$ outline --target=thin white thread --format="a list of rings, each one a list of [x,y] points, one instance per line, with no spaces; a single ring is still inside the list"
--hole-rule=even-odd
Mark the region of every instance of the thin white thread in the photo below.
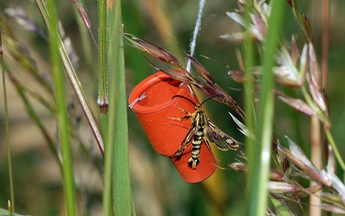
[[[129,108],[133,109],[134,105],[136,104],[145,98],[146,98],[146,96],[145,91],[141,96],[137,97],[129,106]]]
[[[193,56],[195,51],[197,37],[199,32],[201,28],[201,21],[202,15],[206,0],[200,0],[199,3],[199,8],[198,15],[194,30],[193,35],[192,42],[191,40],[190,47],[190,56]],[[188,58],[187,62],[186,71],[189,72],[190,72],[191,66],[191,60]]]

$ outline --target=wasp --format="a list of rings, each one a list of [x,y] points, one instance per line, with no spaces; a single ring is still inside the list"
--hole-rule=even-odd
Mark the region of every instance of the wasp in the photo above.
[[[176,117],[170,117],[170,119],[181,121],[190,119],[192,123],[186,136],[181,144],[179,148],[172,157],[176,157],[181,156],[184,150],[192,143],[191,157],[188,162],[188,166],[195,170],[200,161],[199,157],[203,140],[210,150],[210,143],[215,144],[218,149],[223,151],[232,150],[236,151],[240,149],[241,144],[233,138],[218,128],[215,124],[210,121],[202,107],[204,103],[213,97],[218,96],[216,95],[208,98],[198,105],[193,101],[180,95],[176,95],[184,98],[188,100],[195,105],[195,112],[191,113],[178,106],[178,108],[187,115],[182,117],[174,118]]]

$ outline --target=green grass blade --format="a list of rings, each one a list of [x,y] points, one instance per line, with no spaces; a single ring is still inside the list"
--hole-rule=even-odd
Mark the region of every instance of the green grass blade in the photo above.
[[[98,55],[99,63],[98,61],[99,68],[98,103],[100,110],[100,118],[103,137],[105,138],[105,152],[104,156],[105,160],[104,185],[103,200],[103,216],[112,215],[112,200],[111,196],[112,192],[112,172],[113,150],[114,149],[112,144],[109,144],[108,135],[108,107],[109,103],[108,98],[108,70],[109,64],[106,63],[109,58],[109,47],[105,41],[109,41],[109,30],[110,26],[107,22],[107,18],[112,21],[109,11],[107,9],[107,1],[102,0],[98,2],[98,35],[99,57]]]
[[[95,65],[93,59],[92,47],[91,45],[97,41],[91,41],[94,39],[92,34],[91,27],[91,23],[88,23],[89,20],[84,20],[82,16],[87,15],[84,8],[85,3],[84,0],[74,1],[75,7],[73,7],[74,12],[80,33],[81,44],[83,51],[83,55],[85,59],[85,64],[87,68],[87,70],[90,74],[94,73],[94,67]]]
[[[249,198],[248,215],[266,215],[266,210],[268,193],[266,183],[267,185],[270,167],[270,161],[272,137],[272,128],[274,113],[273,88],[273,76],[272,69],[274,62],[277,47],[279,40],[279,31],[282,23],[283,11],[283,5],[287,2],[277,0],[279,1],[272,1],[272,6],[268,23],[268,31],[266,37],[265,47],[263,55],[263,74],[261,86],[259,111],[258,116],[258,125],[256,133],[256,137],[255,148],[259,151],[250,151],[249,160],[250,165],[248,186],[249,190]]]
[[[67,215],[76,215],[75,204],[75,194],[73,174],[72,167],[72,160],[69,139],[68,123],[66,106],[65,102],[65,98],[63,73],[61,65],[61,61],[59,53],[58,42],[59,40],[58,35],[57,18],[55,12],[56,6],[54,0],[49,0],[48,2],[49,20],[50,32],[49,36],[50,40],[50,47],[51,61],[53,69],[53,77],[55,94],[57,106],[57,114],[58,129],[59,139],[61,143],[62,170],[63,172],[63,182],[65,198],[67,209]]]
[[[94,136],[102,155],[104,154],[104,147],[103,138],[95,118],[93,114],[87,98],[84,92],[78,77],[75,71],[63,44],[60,37],[58,36],[58,45],[60,54],[64,67],[67,76],[75,93],[83,111],[84,115],[86,118]],[[44,0],[35,0],[44,21],[47,27],[50,32],[50,28],[48,24],[48,14],[46,6]]]
[[[243,48],[244,50],[244,58],[245,76],[246,82],[244,83],[245,87],[245,98],[245,114],[246,112],[245,120],[246,126],[249,131],[254,134],[255,124],[256,124],[255,117],[255,110],[253,102],[254,102],[254,89],[252,69],[253,65],[254,57],[254,43],[252,40],[251,34],[247,30],[246,36]],[[259,151],[258,150],[258,146],[256,146],[252,137],[247,136],[245,141],[247,148],[246,148],[248,156],[249,164],[255,164],[254,159],[255,152]],[[248,3],[245,8],[245,13],[246,25],[245,29],[250,29],[250,12],[253,5]],[[255,180],[255,176],[250,171],[247,177],[247,185],[251,186]],[[255,202],[248,197],[247,202]]]
[[[108,107],[109,103],[108,98],[108,89],[109,55],[109,48],[108,43],[110,40],[109,38],[112,20],[111,13],[108,12],[112,10],[112,8],[107,8],[107,0],[102,0],[98,2],[98,31],[99,61],[99,80],[98,100],[97,102],[100,108],[100,115],[101,125],[103,137],[107,137],[108,117]]]
[[[107,53],[107,59],[112,59],[109,62],[109,97],[108,124],[108,131],[110,132],[106,138],[105,165],[105,190],[103,199],[104,205],[104,215],[109,215],[111,214],[106,212],[111,209],[110,200],[110,190],[112,193],[112,204],[114,215],[135,215],[134,211],[131,190],[129,168],[129,156],[128,133],[127,110],[127,105],[125,84],[124,61],[122,26],[121,7],[121,1],[115,1],[113,7],[106,7],[107,19],[107,26],[111,26],[112,30],[107,32],[110,39],[110,47]]]
[[[7,92],[5,76],[5,71],[3,55],[2,42],[2,20],[3,18],[1,16],[0,29],[0,64],[2,67],[2,76],[3,86],[4,106],[5,123],[6,135],[7,151],[8,163],[9,179],[10,187],[10,192],[11,208],[10,215],[12,215],[12,211],[15,211],[14,189],[13,178],[12,160],[11,155],[11,147],[9,131],[8,107],[7,98]]]
[[[98,104],[100,108],[100,117],[102,132],[103,136],[105,140],[105,150],[104,157],[105,161],[104,174],[104,181],[103,204],[103,215],[105,216],[112,215],[112,197],[111,199],[112,191],[112,172],[113,150],[113,146],[111,142],[112,138],[108,139],[108,105],[109,101],[107,101],[107,88],[108,82],[107,77],[107,58],[109,58],[108,54],[108,47],[106,43],[108,37],[106,24],[107,22],[107,17],[111,18],[107,10],[107,0],[100,0],[98,3],[98,31],[99,61],[99,77]]]
[[[41,132],[46,140],[51,151],[58,162],[61,169],[61,161],[58,155],[58,153],[56,149],[56,144],[51,137],[42,122],[41,119],[38,114],[35,110],[27,95],[25,93],[24,87],[20,84],[18,80],[14,77],[9,68],[8,68],[5,63],[4,67],[7,72],[8,70],[8,75],[10,79],[21,99],[32,121],[36,124],[38,128]]]
[[[110,97],[109,128],[110,130],[116,132],[111,136],[109,132],[109,143],[114,146],[114,160],[112,161],[113,165],[113,206],[115,215],[135,215],[133,204],[130,181],[129,164],[129,150],[128,133],[127,110],[127,106],[125,82],[124,57],[123,43],[122,26],[121,5],[121,1],[116,1],[114,8],[114,18],[112,40],[111,40],[114,45],[111,52],[114,56],[109,56],[114,60],[111,64],[110,77]],[[111,137],[114,140],[110,143]]]

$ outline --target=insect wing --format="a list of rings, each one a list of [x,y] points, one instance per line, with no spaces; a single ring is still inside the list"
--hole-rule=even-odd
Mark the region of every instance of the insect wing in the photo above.
[[[214,143],[215,143],[218,149],[224,151],[230,149],[235,151],[240,149],[240,143],[222,131],[214,124],[210,121],[208,121],[207,124],[206,131],[206,135],[209,140]]]
[[[174,156],[178,156],[182,154],[185,148],[190,144],[191,144],[191,141],[194,135],[196,128],[194,124],[193,123],[189,130],[187,134],[179,148],[174,155]]]

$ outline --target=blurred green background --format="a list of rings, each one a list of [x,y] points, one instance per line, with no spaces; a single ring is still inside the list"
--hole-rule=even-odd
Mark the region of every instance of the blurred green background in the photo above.
[[[130,158],[131,177],[135,208],[138,215],[245,215],[244,205],[246,192],[244,174],[234,172],[226,165],[239,159],[238,153],[230,152],[220,153],[216,155],[220,168],[216,174],[204,183],[196,184],[189,184],[183,181],[168,158],[160,156],[153,151],[142,129],[133,112],[129,109]],[[42,215],[64,215],[64,201],[61,176],[57,162],[52,156],[42,135],[29,118],[21,100],[8,79],[7,88],[14,177],[16,211],[23,214]],[[198,1],[128,0],[122,3],[124,30],[167,49],[178,56],[182,56],[178,45],[188,52],[198,8]],[[207,0],[204,13],[195,56],[208,70],[218,83],[242,106],[243,94],[242,86],[231,80],[227,74],[228,69],[239,69],[235,51],[243,49],[241,43],[221,39],[219,35],[241,31],[240,27],[224,13],[237,9],[237,1]],[[100,215],[102,207],[102,158],[69,85],[67,84],[67,100],[71,116],[75,121],[75,131],[87,148],[81,148],[78,139],[72,139],[75,177],[79,211],[79,215]],[[329,98],[331,119],[333,136],[342,153],[345,151],[343,144],[345,137],[343,126],[345,119],[344,107],[345,103],[345,87],[343,83],[345,63],[345,27],[343,21],[345,17],[345,1],[333,0],[331,4],[330,23],[329,74],[326,92]],[[59,17],[67,36],[71,38],[71,42],[80,60],[76,70],[95,112],[98,113],[97,101],[97,48],[91,38],[88,43],[91,48],[91,58],[85,55],[86,51],[82,45],[80,29],[73,8],[76,6],[69,1],[59,1]],[[275,128],[281,136],[288,135],[308,152],[309,148],[309,118],[300,114],[295,114],[295,118],[290,118],[293,110],[277,101]],[[50,74],[49,59],[47,42],[35,33],[29,32],[16,23],[14,19],[6,16],[15,35],[36,63],[39,70],[49,78]],[[133,48],[126,41],[125,50],[126,73],[128,94],[144,78],[155,72],[146,59],[147,55]],[[0,106],[0,208],[6,208],[9,197],[9,183],[4,124],[4,107]],[[241,140],[243,139],[228,114],[229,108],[224,105],[209,101],[207,107],[209,118],[223,130]],[[315,46],[319,55],[321,50],[321,1],[312,0],[307,2],[298,2],[300,7],[310,20],[315,41]],[[0,2],[0,8],[3,15],[6,8],[22,8],[30,18],[39,24],[44,29],[43,23],[35,4],[30,1],[5,0]],[[284,23],[283,39],[288,43],[292,34],[298,33],[298,41],[300,50],[305,42],[300,28],[294,18],[291,10],[287,10]],[[5,60],[16,74],[18,78],[32,89],[44,95],[34,78],[22,73],[15,60],[6,58],[6,45],[4,51]],[[56,139],[56,123],[53,116],[38,102],[31,98],[42,120],[54,139]],[[85,1],[83,4],[92,23],[92,33],[97,39],[97,1]],[[4,104],[3,95],[1,87],[0,104]]]

